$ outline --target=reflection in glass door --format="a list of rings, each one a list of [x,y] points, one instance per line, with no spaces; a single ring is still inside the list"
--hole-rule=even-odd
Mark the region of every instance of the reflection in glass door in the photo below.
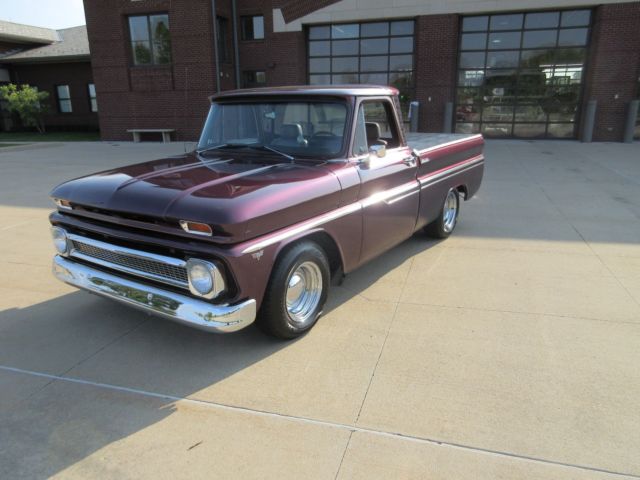
[[[555,138],[575,138],[591,17],[590,10],[573,10],[474,16],[462,18],[458,67],[456,117],[456,133],[482,133],[488,137]]]

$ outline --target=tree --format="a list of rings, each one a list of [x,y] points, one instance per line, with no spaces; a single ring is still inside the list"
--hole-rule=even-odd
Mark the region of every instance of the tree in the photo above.
[[[45,133],[44,117],[48,110],[48,107],[45,101],[49,96],[49,92],[40,92],[37,88],[24,84],[19,86],[14,84],[0,86],[0,99],[6,100],[8,112],[14,112],[18,114],[24,126],[33,126],[41,133]]]

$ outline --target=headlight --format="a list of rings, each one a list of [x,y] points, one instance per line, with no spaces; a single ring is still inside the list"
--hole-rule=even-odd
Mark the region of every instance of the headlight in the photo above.
[[[218,268],[212,263],[207,261],[196,259],[189,259],[186,264],[188,278],[189,284],[189,288],[192,294],[210,299],[214,298],[224,291],[225,287],[224,280]]]
[[[61,255],[66,256],[68,253],[68,241],[67,234],[65,230],[59,227],[51,227],[51,233],[53,241],[54,246],[57,252]]]

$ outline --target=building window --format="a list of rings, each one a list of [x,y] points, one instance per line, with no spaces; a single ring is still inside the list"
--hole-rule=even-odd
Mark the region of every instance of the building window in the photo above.
[[[356,83],[386,85],[392,85],[400,90],[400,100],[403,117],[407,119],[409,102],[413,95],[414,43],[414,20],[401,20],[399,21],[326,25],[313,26],[308,29],[309,84],[347,84]]]
[[[169,27],[169,20],[167,14],[158,14],[156,15],[133,16],[129,17],[129,22],[130,36],[133,60],[134,65],[163,65],[171,63],[171,43]]]
[[[590,25],[591,10],[572,10],[470,16],[462,18],[458,66],[456,120],[456,131],[460,133],[482,133],[489,137],[551,138],[575,138],[578,113],[582,94],[583,76]]]
[[[241,24],[242,40],[259,40],[264,39],[264,17],[261,15],[257,16],[241,16]]]
[[[219,61],[223,63],[230,63],[230,55],[228,41],[228,34],[229,30],[228,25],[228,18],[217,16],[217,41],[218,49]]]
[[[57,92],[58,106],[59,112],[64,113],[72,113],[72,106],[70,94],[70,89],[68,85],[59,85],[55,87]]]
[[[91,83],[92,84],[88,84],[88,92],[90,103],[90,111],[93,112],[98,112],[96,93],[95,89],[95,85]]]
[[[243,71],[243,84],[244,88],[260,87],[266,85],[266,73],[263,71]]]

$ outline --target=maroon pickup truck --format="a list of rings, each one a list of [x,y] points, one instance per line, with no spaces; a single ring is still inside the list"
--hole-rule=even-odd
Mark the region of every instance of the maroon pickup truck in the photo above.
[[[309,330],[319,318],[331,283],[421,230],[437,239],[449,236],[457,224],[461,198],[468,201],[480,187],[484,169],[483,138],[479,135],[405,133],[399,118],[397,89],[374,86],[330,86],[322,87],[288,87],[231,91],[215,95],[196,152],[102,172],[66,182],[51,192],[58,209],[50,215],[55,255],[52,272],[63,282],[184,324],[214,332],[234,332],[256,322],[264,331],[282,338],[293,338]]]

